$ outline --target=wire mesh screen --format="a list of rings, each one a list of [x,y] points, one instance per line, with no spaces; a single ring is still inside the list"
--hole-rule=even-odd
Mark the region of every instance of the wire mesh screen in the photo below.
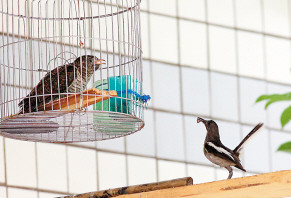
[[[2,135],[13,138],[32,141],[55,142],[69,142],[92,141],[120,137],[138,131],[144,126],[143,117],[144,105],[141,96],[143,92],[142,87],[142,74],[139,0],[8,0],[0,0],[0,36],[1,98],[1,117],[0,130]]]

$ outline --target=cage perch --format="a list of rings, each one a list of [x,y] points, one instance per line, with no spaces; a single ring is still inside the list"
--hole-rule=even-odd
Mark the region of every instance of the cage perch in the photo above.
[[[48,103],[43,106],[39,107],[39,110],[43,111],[54,110],[71,110],[73,111],[79,109],[83,109],[89,106],[100,102],[104,100],[106,100],[112,97],[117,97],[117,92],[115,91],[109,91],[99,90],[95,88],[91,88],[91,89],[84,91],[81,93],[69,95],[68,97],[64,97],[60,99],[50,103]]]

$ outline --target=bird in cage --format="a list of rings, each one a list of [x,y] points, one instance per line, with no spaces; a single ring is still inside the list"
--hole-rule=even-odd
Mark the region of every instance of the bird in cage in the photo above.
[[[43,109],[44,105],[48,103],[59,99],[67,96],[67,94],[74,93],[79,93],[85,89],[90,79],[95,71],[99,69],[100,65],[105,64],[105,60],[96,57],[91,55],[84,55],[77,58],[71,63],[66,64],[58,67],[48,72],[40,81],[22,101],[18,105],[20,108],[20,113],[36,112]]]
[[[263,123],[260,123],[255,126],[252,130],[240,143],[234,150],[232,150],[224,146],[221,141],[220,138],[218,126],[213,120],[206,120],[202,118],[198,117],[197,119],[197,123],[201,122],[205,125],[207,132],[207,134],[204,143],[204,153],[207,159],[211,161],[213,163],[220,166],[225,168],[229,171],[229,175],[227,179],[231,178],[233,174],[232,166],[233,166],[243,171],[246,171],[241,164],[240,159],[240,154],[243,147],[249,138],[263,126]]]

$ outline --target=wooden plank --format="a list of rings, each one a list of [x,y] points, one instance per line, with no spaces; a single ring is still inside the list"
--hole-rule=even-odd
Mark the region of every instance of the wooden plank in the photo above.
[[[281,171],[270,173],[246,177],[219,181],[207,183],[174,188],[140,193],[128,195],[123,195],[117,197],[119,198],[172,198],[176,197],[185,198],[209,198],[213,197],[218,198],[236,198],[259,197],[264,198],[291,197],[291,170],[286,171]]]
[[[110,91],[100,90],[95,88],[91,88],[91,89],[81,92],[83,93],[72,94],[67,97],[62,98],[53,102],[52,102],[45,104],[45,109],[43,105],[38,108],[39,111],[58,110],[71,110],[82,109],[93,104],[109,99],[111,97],[117,97],[117,92],[115,91]]]
[[[172,180],[159,182],[140,185],[131,186],[118,188],[100,191],[95,192],[91,192],[77,195],[67,196],[63,198],[107,198],[114,197],[118,196],[122,194],[131,194],[135,193],[152,191],[157,190],[171,188],[183,186],[192,185],[193,181],[191,177],[184,177],[186,178],[181,178]]]
[[[92,89],[86,90],[81,93],[72,94],[67,97],[62,98],[59,100],[45,104],[45,109],[43,105],[38,107],[38,111],[60,110],[64,110],[61,112],[64,114],[73,112],[78,109],[82,109],[86,107],[97,103],[103,101],[101,100],[106,100],[112,97],[117,97],[117,92],[115,91],[109,91],[101,90],[94,88],[90,88]],[[3,118],[3,120],[8,119],[12,119],[18,116],[19,115],[24,115],[20,113],[18,113]]]

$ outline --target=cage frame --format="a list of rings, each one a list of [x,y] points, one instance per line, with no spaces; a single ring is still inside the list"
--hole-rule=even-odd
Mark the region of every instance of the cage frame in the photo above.
[[[1,95],[0,100],[1,112],[0,135],[11,138],[29,141],[52,142],[60,142],[65,143],[95,141],[121,137],[141,130],[144,126],[143,116],[145,105],[143,101],[138,98],[142,92],[142,58],[140,20],[140,6],[141,0],[105,0],[101,1],[89,0],[25,0],[25,9],[24,14],[20,12],[19,3],[18,6],[18,13],[14,13],[15,1],[21,2],[18,0],[12,0],[12,12],[9,12],[9,0],[0,0],[0,21],[6,20],[6,32],[5,32],[4,22],[0,28],[0,37],[3,41],[0,44],[0,53],[5,60],[0,61],[0,91]],[[66,92],[60,93],[61,86],[59,68],[65,68],[66,72],[62,75],[68,78],[67,67],[71,66],[73,59],[74,73],[74,81],[76,80],[75,73],[75,57],[81,57],[80,62],[81,85],[74,85],[83,87],[83,59],[83,55],[89,55],[87,51],[99,54],[101,60],[105,56],[109,63],[106,66],[100,65],[97,70],[100,74],[100,81],[107,80],[114,78],[115,86],[117,90],[116,84],[121,83],[121,89],[112,95],[112,90],[105,90],[102,83],[101,94],[98,92],[88,94],[90,89],[73,92],[69,92],[66,79]],[[107,136],[103,134],[97,138],[82,138],[74,137],[75,133],[81,132],[81,128],[75,132],[72,128],[72,138],[66,139],[62,139],[58,131],[62,128],[68,127],[77,128],[77,126],[65,124],[60,125],[61,122],[67,122],[62,117],[67,117],[73,115],[84,119],[83,114],[92,114],[97,117],[107,113],[108,115],[107,119],[119,126],[123,126],[122,122],[128,121],[125,125],[131,123],[133,128],[128,127],[122,132],[112,135],[104,129],[99,133],[109,133]],[[13,58],[9,58],[11,54],[8,53],[10,46],[18,45],[19,54],[24,51],[28,53],[29,59],[35,59],[32,50],[41,50],[41,47],[32,48],[37,44],[51,45],[62,48],[56,51],[56,56],[49,57],[46,67],[44,67],[45,63],[39,64],[39,69],[35,65],[37,61],[30,60],[28,65],[25,55],[25,68],[22,68],[22,63],[17,67],[15,66],[14,57],[17,52],[13,51]],[[25,76],[26,81],[25,86],[18,84],[19,93],[19,97],[15,98],[13,90],[13,97],[11,101],[7,99],[8,91],[4,90],[9,86],[15,88],[17,83],[6,83],[10,81],[4,77],[7,69],[9,77],[11,69],[14,76],[18,73],[14,71],[19,69],[19,83],[21,80],[21,70],[31,74],[31,83]],[[43,76],[50,75],[50,89],[53,90],[53,86],[52,71],[57,68],[57,79],[58,83],[57,94],[52,92],[47,95],[44,90],[48,86],[41,77],[39,82],[43,88],[43,95],[38,93],[37,80],[33,79],[35,75]],[[24,100],[29,97],[29,112],[17,113],[15,110],[15,104],[12,104],[13,109],[9,111],[7,104],[23,99]],[[125,94],[122,88],[122,76],[129,76],[130,78],[130,84],[140,84],[138,88],[132,87],[134,95],[129,93],[130,88],[126,87]],[[70,2],[70,10],[73,2],[76,8],[78,2],[78,10],[75,17],[69,10],[69,17],[61,16],[66,2]],[[82,105],[90,98],[99,97],[101,103],[102,109],[90,109],[89,105]],[[77,22],[77,36],[74,32],[67,35],[61,31],[62,25],[67,20],[69,27],[74,27],[74,22]],[[20,89],[24,87],[27,90],[35,90],[35,96],[29,95],[20,97]],[[77,108],[69,109],[68,98],[74,94]],[[52,107],[48,110],[46,99],[49,95],[51,98],[49,103],[59,103],[59,110]],[[115,110],[119,104],[116,101],[121,101],[121,110],[111,111],[110,102],[115,99]],[[103,18],[106,25],[106,31],[105,38],[100,31]],[[111,18],[112,32],[111,34],[107,32],[108,25],[106,20]],[[98,15],[93,15],[92,8],[93,3],[98,5]],[[53,22],[53,30],[59,30],[51,32],[45,29],[51,21]],[[25,128],[31,125],[30,129],[25,132],[20,132],[20,128],[14,127],[18,125]],[[87,33],[82,34],[81,28],[81,23],[89,28]],[[98,36],[94,36],[94,19],[98,26]],[[88,86],[87,74],[89,62],[86,58],[86,89]],[[109,110],[104,110],[103,104],[105,100],[109,101]],[[52,17],[48,12],[51,1],[54,8]],[[99,49],[95,50],[93,45],[94,41],[99,41]],[[62,109],[61,101],[67,100],[67,108]],[[8,19],[12,19],[12,33],[10,33]],[[118,121],[114,120],[114,116],[121,116],[125,120]],[[60,138],[51,138],[44,135],[56,133],[54,137],[60,136]],[[31,110],[31,101],[35,101],[35,112]],[[39,108],[38,101],[42,97],[43,109]],[[80,11],[80,7],[84,8],[88,8],[89,15],[85,12]],[[34,24],[37,28],[38,37],[34,37]],[[36,17],[34,10],[34,3],[38,4]],[[18,24],[18,34],[14,33],[15,24]],[[43,1],[45,4],[45,13],[41,13]],[[79,43],[72,44],[70,40],[79,39]],[[100,11],[102,5],[105,8],[105,14],[99,14],[104,10]],[[91,78],[95,79],[95,63],[94,68]],[[118,32],[118,39],[114,38],[116,28]],[[94,125],[94,117],[87,118]],[[22,35],[20,27],[23,20],[23,33]],[[55,115],[53,118],[46,118],[48,114]],[[113,50],[108,46],[108,42],[112,42],[112,46]],[[56,131],[50,131],[50,123]],[[131,23],[124,21],[126,17],[131,20]],[[111,8],[111,12],[107,13],[106,7]],[[121,82],[116,81],[118,76],[121,76]],[[128,31],[128,40],[126,40],[126,27]],[[117,24],[114,24],[114,17],[117,17]],[[131,110],[128,109],[128,104],[133,105]],[[115,130],[112,126],[108,124],[109,128],[113,131]],[[58,10],[58,16],[55,12],[56,6]],[[106,41],[106,45],[102,45],[102,41]],[[58,99],[53,99],[55,95],[58,95]],[[41,123],[32,122],[37,119]],[[54,27],[60,24],[60,29]],[[50,50],[46,47],[46,54]],[[60,65],[57,63],[58,61],[64,63]],[[103,73],[107,73],[103,80]],[[49,128],[43,130],[41,126]],[[117,43],[118,50],[114,48]],[[54,120],[54,125],[49,121]],[[43,28],[45,37],[38,35],[43,35]],[[126,113],[122,110],[126,107]],[[99,125],[95,123],[97,130]],[[56,123],[59,125],[56,130]],[[5,11],[5,1],[7,6]],[[83,7],[79,4],[83,2]],[[73,51],[77,50],[77,55]],[[70,59],[65,59],[67,55]],[[114,56],[110,60],[109,56]],[[70,41],[65,43],[66,39]],[[128,49],[128,55],[125,53]],[[4,58],[7,54],[7,60]],[[10,59],[13,64],[9,63]],[[17,18],[18,22],[14,22]],[[123,36],[123,40],[119,38]],[[45,118],[50,120],[42,120]],[[95,132],[90,132],[91,135]],[[39,132],[42,130],[46,132]]]

